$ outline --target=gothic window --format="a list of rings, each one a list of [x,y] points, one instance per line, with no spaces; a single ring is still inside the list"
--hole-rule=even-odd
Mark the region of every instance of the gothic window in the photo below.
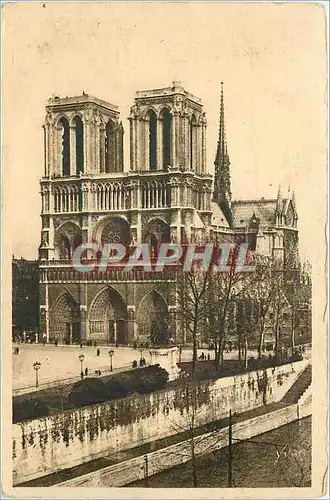
[[[197,164],[197,124],[195,116],[193,115],[190,122],[190,167],[192,170],[196,170]]]
[[[60,249],[59,247],[60,253],[60,260],[69,260],[71,257],[71,249],[70,242],[67,236],[61,235],[60,240]]]
[[[75,127],[76,150],[76,174],[79,176],[80,172],[84,172],[84,128],[83,123],[80,117],[78,116],[74,119]]]
[[[163,169],[166,169],[167,166],[170,165],[171,157],[171,134],[172,118],[170,112],[165,107],[162,112],[163,139]]]
[[[113,135],[114,133],[113,129],[113,125],[110,120],[109,120],[106,126],[105,133],[105,172],[109,172],[114,171],[114,139]]]
[[[70,137],[69,124],[67,119],[63,117],[59,122],[61,129],[61,148],[62,170],[62,176],[70,176]]]
[[[157,168],[157,118],[155,113],[151,110],[149,113],[149,166],[150,170],[156,170]]]
[[[161,243],[165,243],[170,241],[170,228],[168,224],[164,221],[160,219],[156,218],[150,221],[147,226],[144,232],[143,241],[144,242],[149,244],[151,251],[151,255],[156,256],[157,255],[159,246]]]
[[[111,218],[106,224],[103,228],[101,236],[101,244],[103,245],[106,243],[120,243],[126,246],[128,246],[131,240],[130,233],[130,229],[128,224],[125,220],[118,218]]]

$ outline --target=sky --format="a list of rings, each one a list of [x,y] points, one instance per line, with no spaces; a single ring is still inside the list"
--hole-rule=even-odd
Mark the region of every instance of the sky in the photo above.
[[[43,173],[43,139],[42,128],[47,98],[53,95],[70,96],[85,92],[118,105],[125,130],[125,169],[129,169],[129,123],[127,119],[136,91],[169,86],[173,80],[181,80],[186,90],[201,98],[208,118],[207,141],[207,168],[212,174],[217,142],[220,96],[220,82],[224,81],[226,128],[228,147],[232,168],[233,199],[276,198],[279,183],[284,197],[289,187],[295,191],[299,220],[301,258],[311,260],[320,258],[314,248],[325,247],[325,222],[327,187],[326,126],[327,109],[325,15],[322,7],[316,4],[272,3],[247,4],[243,3],[62,3],[7,4],[3,8],[3,197],[11,254],[36,259],[41,230],[39,180]]]

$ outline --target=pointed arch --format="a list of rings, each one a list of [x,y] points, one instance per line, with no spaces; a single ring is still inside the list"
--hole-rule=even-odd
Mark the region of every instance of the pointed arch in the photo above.
[[[102,244],[107,243],[121,243],[126,246],[130,245],[131,239],[130,224],[124,217],[118,216],[106,216],[100,220],[94,230],[94,239]]]
[[[107,173],[115,171],[114,164],[115,166],[115,145],[114,130],[114,126],[113,121],[109,119],[105,126],[105,172]]]
[[[157,116],[154,110],[150,109],[147,114],[149,121],[149,170],[157,170]]]
[[[68,344],[80,342],[80,309],[78,304],[70,292],[65,289],[57,298],[49,312],[50,338],[59,342]]]
[[[194,114],[192,114],[190,122],[190,166],[191,170],[197,171],[197,122],[196,118]]]
[[[61,117],[58,122],[58,126],[60,130],[61,150],[60,149],[61,159],[61,166],[62,176],[70,176],[70,129],[68,119],[65,117]]]
[[[128,330],[127,326],[128,316],[126,303],[121,294],[112,287],[107,286],[100,290],[93,300],[90,307],[88,319],[89,319],[89,328],[90,338],[93,342],[96,340],[101,343],[126,345],[128,340]]]
[[[75,164],[76,170],[76,176],[84,172],[84,126],[83,121],[80,115],[76,115],[73,119],[73,122],[75,130],[75,146],[76,166]]]
[[[162,135],[163,139],[162,152],[163,158],[162,156],[162,161],[163,169],[166,169],[169,164],[170,166],[171,158],[171,145],[172,123],[172,116],[169,109],[165,106],[161,111],[160,115],[162,120]]]
[[[147,339],[151,341],[152,345],[167,345],[169,340],[169,327],[168,325],[169,321],[168,304],[164,297],[156,290],[152,290],[146,294],[141,301],[138,310],[137,317],[139,336],[140,339],[146,340]]]
[[[82,237],[81,228],[76,224],[72,221],[66,221],[58,228],[55,234],[55,252],[60,260],[70,260],[74,251],[82,242]]]

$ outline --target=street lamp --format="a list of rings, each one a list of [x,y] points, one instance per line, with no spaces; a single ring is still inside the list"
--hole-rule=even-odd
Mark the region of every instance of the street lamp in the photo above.
[[[33,365],[36,375],[36,388],[38,387],[39,383],[38,376],[38,372],[41,366],[41,363],[37,361],[33,364]]]
[[[143,345],[141,344],[139,348],[140,354],[140,360],[142,360],[143,351],[144,349],[143,350]]]
[[[110,362],[110,370],[112,373],[113,369],[112,360],[114,354],[114,350],[112,349],[109,350]]]
[[[84,354],[80,354],[79,357],[78,357],[81,364],[81,379],[83,380],[84,377],[83,368]]]

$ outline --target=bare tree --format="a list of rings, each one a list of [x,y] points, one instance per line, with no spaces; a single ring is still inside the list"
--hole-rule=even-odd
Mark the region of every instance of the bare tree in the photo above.
[[[210,278],[211,272],[202,270],[197,267],[193,267],[190,271],[180,273],[177,282],[177,296],[178,312],[184,327],[190,332],[193,345],[192,370],[192,377],[194,380],[197,363],[198,335],[206,322],[208,310],[208,296],[207,292],[210,284]]]
[[[238,266],[237,255],[238,250],[235,248],[230,252],[227,269],[223,272],[213,272],[210,276],[208,294],[209,326],[211,334],[214,340],[215,360],[217,369],[219,369],[223,360],[223,355],[226,338],[226,334],[228,330],[228,317],[232,305],[235,304],[239,296],[243,295],[253,284],[255,278],[254,273],[246,272],[242,272]]]
[[[253,283],[249,290],[248,297],[253,305],[254,313],[255,329],[258,339],[258,358],[261,358],[264,348],[264,340],[266,323],[271,307],[273,299],[273,288],[274,284],[273,263],[272,259],[267,257],[256,256],[255,262],[256,266]]]

